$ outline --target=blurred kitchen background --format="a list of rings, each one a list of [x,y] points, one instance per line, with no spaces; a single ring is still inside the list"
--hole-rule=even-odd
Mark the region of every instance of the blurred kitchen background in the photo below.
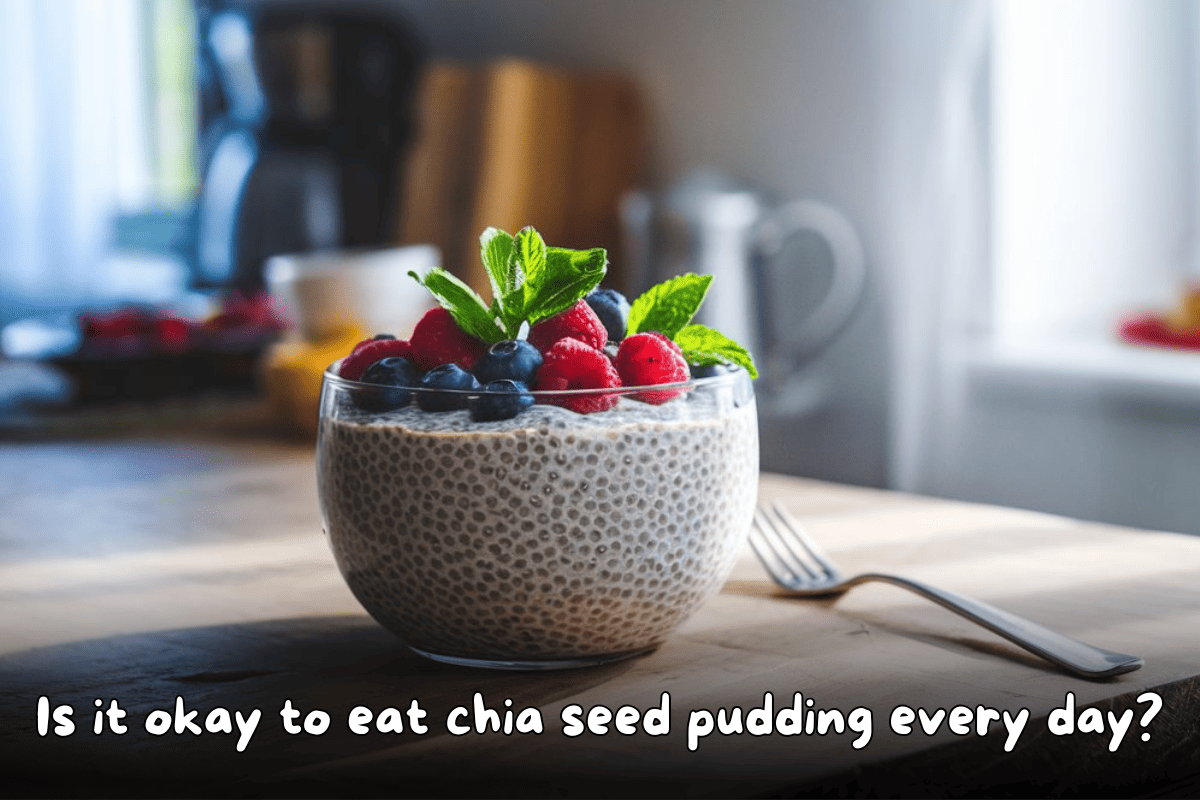
[[[198,398],[268,396],[286,418],[288,397],[310,392],[322,366],[361,331],[304,331],[281,254],[348,252],[354,256],[434,244],[446,266],[478,284],[476,238],[483,227],[536,225],[552,244],[609,247],[612,284],[632,294],[683,268],[719,274],[707,321],[756,344],[763,469],[850,483],[1012,505],[1146,527],[1200,533],[1200,270],[1198,266],[1200,5],[1182,0],[1063,0],[1051,3],[846,0],[741,3],[730,0],[402,0],[237,3],[220,0],[0,0],[0,422],[0,436],[29,438],[84,417],[96,428]]]

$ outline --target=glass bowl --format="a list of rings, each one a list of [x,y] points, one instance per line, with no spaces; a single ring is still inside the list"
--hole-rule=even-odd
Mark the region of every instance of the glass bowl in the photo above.
[[[682,383],[647,387],[533,393],[537,403],[509,420],[473,423],[468,410],[424,411],[421,406],[470,404],[484,393],[413,389],[399,397],[394,389],[342,379],[329,370],[324,374],[317,447],[319,499],[324,526],[342,576],[365,609],[416,653],[442,662],[495,668],[544,669],[588,666],[628,657],[656,647],[724,583],[747,536],[756,500],[759,456],[755,399],[749,376],[741,369]],[[612,409],[588,414],[569,410],[580,401]]]

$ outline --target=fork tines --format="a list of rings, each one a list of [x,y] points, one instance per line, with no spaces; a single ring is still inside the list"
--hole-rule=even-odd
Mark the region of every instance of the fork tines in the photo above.
[[[797,522],[779,502],[767,507],[756,507],[750,538],[750,544],[762,562],[780,583],[799,587],[830,582],[838,577],[837,569],[822,555]]]

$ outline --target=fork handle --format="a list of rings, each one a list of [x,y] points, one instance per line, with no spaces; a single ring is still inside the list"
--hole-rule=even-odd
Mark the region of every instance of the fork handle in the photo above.
[[[982,602],[914,580],[898,576],[878,573],[865,573],[847,581],[847,586],[872,581],[885,582],[917,593],[960,615],[977,623],[1016,644],[1080,676],[1091,678],[1111,677],[1138,669],[1145,662],[1139,657],[1107,651],[1081,642]]]

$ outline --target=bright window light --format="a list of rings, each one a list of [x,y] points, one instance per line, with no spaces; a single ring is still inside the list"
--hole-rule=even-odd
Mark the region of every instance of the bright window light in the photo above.
[[[1129,0],[1057,0],[1051,3],[999,2],[994,4],[993,97],[995,334],[1001,342],[1110,337],[1117,318],[1132,309],[1170,304],[1191,267],[1196,216],[1194,142],[1195,9],[1190,3]]]

